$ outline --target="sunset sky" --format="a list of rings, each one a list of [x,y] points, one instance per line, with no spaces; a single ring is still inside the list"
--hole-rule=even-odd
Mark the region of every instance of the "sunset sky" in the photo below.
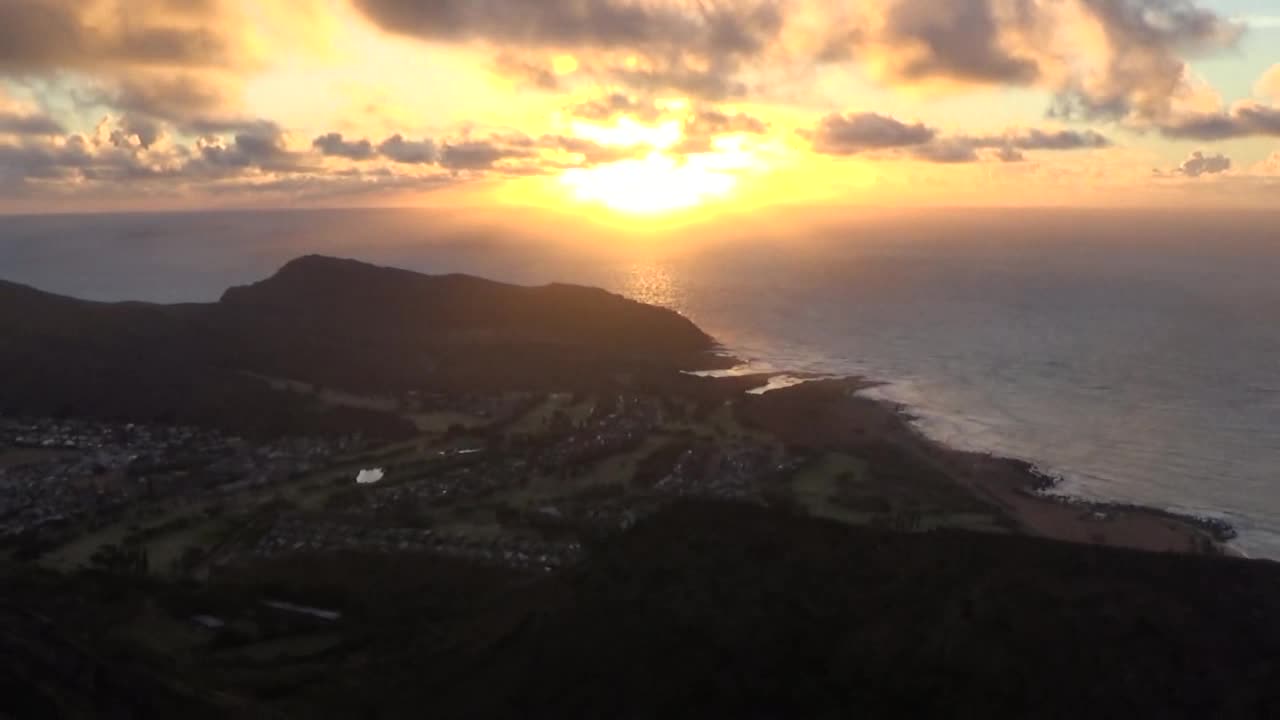
[[[518,205],[636,215],[778,205],[1274,205],[1280,198],[1280,6],[1260,0],[369,0],[0,0],[0,212],[376,205]]]

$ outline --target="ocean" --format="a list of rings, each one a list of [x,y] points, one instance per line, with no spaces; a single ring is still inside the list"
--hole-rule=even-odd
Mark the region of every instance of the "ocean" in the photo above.
[[[95,300],[211,301],[228,286],[262,279],[290,258],[313,251],[434,273],[461,272],[528,284],[556,281],[595,285],[684,313],[757,370],[863,375],[886,382],[871,393],[908,407],[928,434],[953,445],[1027,459],[1064,478],[1060,491],[1093,499],[1136,503],[1226,520],[1239,530],[1238,549],[1252,557],[1280,557],[1280,217],[1246,213],[1177,211],[937,210],[895,214],[871,211],[821,215],[792,211],[769,223],[728,222],[713,229],[693,228],[656,240],[553,218],[535,235],[521,230],[524,218],[405,210],[329,210],[138,215],[0,216],[0,278]]]

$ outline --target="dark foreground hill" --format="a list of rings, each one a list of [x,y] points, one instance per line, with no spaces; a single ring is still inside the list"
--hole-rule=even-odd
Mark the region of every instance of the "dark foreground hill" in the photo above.
[[[747,506],[691,503],[672,507],[598,546],[578,570],[537,580],[507,580],[436,560],[360,556],[292,561],[262,570],[262,591],[317,598],[346,612],[349,649],[329,652],[319,664],[264,663],[232,673],[215,663],[187,668],[185,686],[198,688],[213,677],[232,678],[205,698],[236,698],[234,714],[291,717],[465,717],[646,718],[657,717],[1268,718],[1280,712],[1280,575],[1274,564],[1134,552],[1007,536],[962,533],[884,534]],[[136,674],[127,680],[103,679],[101,688],[145,682]],[[173,712],[182,702],[170,697],[163,712]]]
[[[243,431],[277,432],[361,428],[394,436],[401,421],[388,415],[350,409],[316,411],[300,401],[281,397],[252,375],[276,377],[360,392],[396,394],[411,390],[528,389],[546,386],[575,387],[623,372],[699,367],[707,362],[712,340],[684,317],[595,289],[563,285],[520,287],[460,275],[433,276],[310,255],[291,262],[266,281],[229,290],[219,303],[166,306],[141,303],[95,303],[53,295],[10,283],[0,283],[0,410],[17,413],[64,414],[216,424]]]
[[[672,508],[599,548],[585,569],[518,599],[486,617],[511,631],[476,650],[465,649],[369,677],[340,683],[338,695],[356,696],[389,709],[436,708],[453,717],[1044,717],[1276,717],[1280,708],[1280,570],[1275,565],[1070,545],[1021,537],[952,533],[909,535],[880,534],[744,506],[696,503]]]

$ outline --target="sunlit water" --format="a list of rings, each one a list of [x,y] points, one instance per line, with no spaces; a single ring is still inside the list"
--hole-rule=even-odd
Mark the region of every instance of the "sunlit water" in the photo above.
[[[1064,476],[1067,492],[1226,518],[1242,532],[1238,546],[1250,555],[1280,559],[1280,239],[1272,223],[1253,218],[1162,219],[1132,214],[1078,218],[1051,214],[973,215],[863,224],[769,240],[743,229],[729,239],[694,248],[642,248],[601,239],[588,244],[499,239],[477,232],[445,231],[432,219],[412,212],[338,212],[156,216],[0,218],[0,277],[91,299],[214,300],[226,286],[261,279],[286,260],[308,251],[335,254],[430,272],[466,272],[523,283],[563,281],[598,285],[683,312],[757,369],[867,375],[890,383],[874,392],[915,409],[926,431],[951,444],[1025,458]]]

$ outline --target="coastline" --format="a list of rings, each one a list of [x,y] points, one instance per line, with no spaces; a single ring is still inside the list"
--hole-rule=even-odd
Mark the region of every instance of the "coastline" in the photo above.
[[[918,426],[909,406],[861,394],[885,383],[857,376],[811,377],[783,372],[757,375],[756,394],[747,395],[751,422],[765,426],[788,442],[856,451],[869,441],[890,444],[910,454],[921,466],[941,471],[975,497],[1003,511],[1018,533],[1076,543],[1113,546],[1148,551],[1248,557],[1228,544],[1237,534],[1227,522],[1129,503],[1099,501],[1052,493],[1063,481],[1026,460],[951,447],[929,436]],[[779,386],[772,384],[779,375],[797,382]]]

